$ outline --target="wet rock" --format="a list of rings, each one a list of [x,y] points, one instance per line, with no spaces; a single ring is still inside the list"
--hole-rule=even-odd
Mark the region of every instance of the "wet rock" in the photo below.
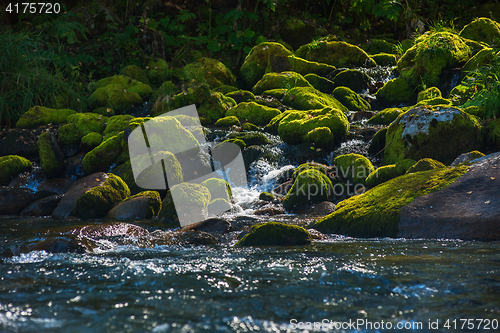
[[[460,164],[485,156],[484,154],[478,151],[473,151],[471,152],[462,154],[457,157],[451,164],[451,166],[455,166]]]
[[[115,206],[107,213],[106,217],[110,219],[123,220],[149,219],[155,216],[157,216],[161,207],[161,201],[159,193],[156,191],[144,191],[127,199]]]
[[[351,122],[355,121],[359,121],[364,119],[368,119],[372,118],[375,114],[374,112],[370,111],[358,111],[351,114],[350,119]]]
[[[308,215],[317,216],[325,216],[331,213],[335,210],[336,205],[333,203],[328,201],[324,201],[319,203],[315,205],[309,210]]]
[[[20,216],[50,216],[61,200],[65,196],[62,194],[56,194],[37,200],[21,211]]]
[[[19,188],[4,186],[0,186],[0,215],[16,215],[18,214],[36,200],[34,193],[31,189],[25,188]]]
[[[292,186],[293,185],[293,181],[291,180],[289,180],[275,188],[274,188],[272,192],[273,192],[280,195],[286,195]]]
[[[324,240],[328,240],[328,236],[322,233],[315,229],[308,229],[306,230],[310,233],[312,241],[313,240],[317,240],[321,241]]]
[[[491,18],[482,17],[475,20],[468,24],[460,31],[459,35],[464,38],[471,39],[480,42],[484,42],[489,44],[494,45],[500,37],[500,24],[490,19]]]
[[[236,246],[288,246],[309,244],[311,240],[311,234],[302,227],[275,222],[269,222],[253,226],[252,225],[250,232],[247,234],[236,243]]]
[[[316,169],[312,168],[303,171],[298,174],[291,188],[284,199],[283,204],[286,210],[292,212],[300,211],[309,204],[316,203],[327,200],[329,198],[329,194],[332,184],[327,176]]]
[[[226,220],[218,218],[210,218],[198,223],[194,223],[182,228],[180,231],[200,231],[210,233],[227,233],[233,229],[230,222]]]
[[[253,213],[256,215],[260,215],[271,216],[285,214],[285,211],[283,207],[281,206],[270,205],[266,205],[258,209]]]
[[[57,236],[59,237],[50,237],[39,242],[32,246],[29,250],[29,252],[34,251],[45,251],[51,253],[85,253],[85,247],[81,245],[75,237],[69,237],[67,236],[63,237]]]
[[[219,239],[215,236],[207,232],[201,231],[189,231],[185,232],[179,233],[174,237],[183,245],[189,244],[192,245],[214,245],[218,244]]]
[[[4,130],[0,132],[0,156],[13,155],[18,155],[24,157],[28,159],[34,159],[38,158],[38,148],[36,144],[36,137],[35,133],[31,130],[23,129],[12,129],[8,130]]]

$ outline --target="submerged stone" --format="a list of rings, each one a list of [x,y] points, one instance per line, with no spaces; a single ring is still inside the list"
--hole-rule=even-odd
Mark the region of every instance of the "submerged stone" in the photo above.
[[[311,240],[311,236],[308,231],[303,228],[303,227],[276,222],[269,222],[261,224],[252,227],[249,233],[236,243],[236,246],[288,246],[309,244]]]

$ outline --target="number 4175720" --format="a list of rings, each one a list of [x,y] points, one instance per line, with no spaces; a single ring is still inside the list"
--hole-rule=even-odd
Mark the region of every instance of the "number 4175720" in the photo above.
[[[40,2],[42,3],[10,3],[7,5],[6,12],[19,14],[20,13],[43,14],[59,14],[61,10],[61,7],[59,3],[46,3]]]

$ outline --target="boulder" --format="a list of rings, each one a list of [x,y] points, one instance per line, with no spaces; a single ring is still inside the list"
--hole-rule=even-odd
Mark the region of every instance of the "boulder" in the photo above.
[[[227,111],[226,116],[236,116],[241,122],[248,121],[256,125],[267,125],[271,119],[282,113],[277,109],[261,105],[254,102],[243,102],[232,108]]]
[[[422,106],[413,108],[399,116],[389,127],[386,136],[387,147],[384,152],[384,163],[390,165],[406,158],[417,160],[428,157],[447,164],[451,163],[456,157],[462,153],[480,149],[482,144],[481,126],[476,118],[455,107]]]
[[[268,73],[263,76],[255,85],[252,90],[253,94],[258,95],[262,94],[264,91],[274,89],[290,89],[296,87],[312,87],[312,85],[301,75],[297,73],[286,71],[288,72],[274,73]]]
[[[205,220],[207,217],[207,208],[211,198],[210,191],[204,186],[185,182],[174,186],[169,190],[165,198],[162,202],[162,207],[158,215],[160,222],[175,225],[181,220],[189,222],[196,222]],[[177,204],[174,204],[174,197],[175,195]],[[178,214],[182,214],[181,219],[179,218]]]
[[[338,156],[334,159],[333,164],[335,168],[335,175],[345,179],[348,181],[352,182],[355,187],[359,184],[364,185],[366,179],[370,173],[374,171],[374,167],[370,160],[364,156],[357,154],[351,153]]]
[[[405,111],[405,108],[387,108],[383,110],[378,112],[372,117],[367,121],[367,124],[372,125],[388,125],[394,121],[399,115]]]
[[[434,160],[430,158],[423,158],[418,161],[411,166],[406,172],[407,173],[411,173],[430,170],[442,168],[446,167],[445,166],[444,164],[438,161]]]
[[[200,231],[210,233],[214,233],[221,234],[230,232],[232,230],[232,226],[230,222],[226,220],[218,218],[210,218],[201,222],[191,224],[180,229],[180,231]]]
[[[25,129],[3,129],[0,133],[0,157],[5,156],[12,155],[16,155],[21,156],[28,159],[34,159],[38,157],[38,148],[36,144],[37,138],[34,131]]]
[[[228,117],[221,118],[215,122],[215,127],[226,127],[237,126],[241,126],[241,124],[238,118],[234,116],[226,116]]]
[[[333,90],[332,95],[343,105],[350,111],[366,111],[371,110],[370,104],[362,98],[354,91],[347,87],[338,87]]]
[[[168,63],[164,60],[160,58],[152,58],[148,61],[147,66],[146,75],[150,83],[159,86],[164,82],[171,79],[174,73],[170,69]]]
[[[383,53],[379,53],[370,56],[372,60],[373,60],[380,66],[396,66],[397,62],[397,56],[393,54]]]
[[[225,94],[226,96],[231,98],[238,104],[242,102],[246,102],[255,101],[256,98],[252,92],[244,90],[237,90]]]
[[[113,133],[114,133],[113,136],[124,130],[128,125],[131,120],[135,118],[134,117],[130,115],[116,115],[108,118],[107,121],[106,126],[103,133],[106,135]]]
[[[230,184],[226,180],[217,178],[210,178],[199,184],[205,187],[209,190],[211,197],[212,201],[220,198],[226,200],[227,202],[231,202],[233,197],[231,188]]]
[[[414,101],[415,97],[414,91],[405,79],[400,77],[388,81],[377,91],[375,95],[378,101],[387,107],[396,107],[402,104],[406,105],[410,104]]]
[[[500,37],[500,24],[495,21],[485,17],[481,17],[476,19],[467,25],[460,31],[459,35],[464,38],[470,39],[479,42],[484,42],[491,45],[495,45]]]
[[[420,102],[425,100],[429,100],[435,98],[442,97],[441,91],[436,87],[432,87],[428,88],[419,92],[417,96],[417,102]]]
[[[313,168],[302,171],[296,178],[292,186],[283,201],[283,205],[286,210],[290,212],[295,212],[303,210],[308,205],[321,202],[327,200],[329,197],[329,193],[332,187],[332,184],[329,178],[323,173]]]
[[[31,189],[27,188],[10,187],[6,186],[0,186],[0,215],[17,215],[24,209],[34,202],[36,198],[34,193]]]
[[[211,88],[219,87],[224,85],[231,86],[235,86],[237,85],[235,76],[232,73],[223,63],[215,59],[208,58],[202,57],[184,67],[184,70],[188,79],[197,81],[201,78],[206,81]]]
[[[115,110],[118,113],[125,113],[129,111],[135,106],[139,106],[143,104],[143,100],[136,91],[129,91],[121,86],[120,84],[109,84],[94,91],[89,98],[89,104],[92,108],[105,107]],[[150,92],[152,95],[152,90]]]
[[[217,121],[217,120],[226,116],[228,110],[236,106],[238,104],[231,98],[226,96],[221,93],[212,93],[210,97],[203,101],[198,110],[198,113],[202,116],[208,121],[213,123]]]
[[[343,105],[335,98],[327,94],[321,92],[312,87],[296,87],[288,90],[283,100],[283,104],[285,104],[297,110],[308,110],[321,109],[327,107],[332,107],[340,110],[346,112],[349,110]]]
[[[308,74],[313,73],[322,76],[326,75],[332,71],[336,70],[336,67],[327,64],[310,61],[297,57],[293,55],[279,54],[270,54],[268,59],[267,66],[265,73],[269,73],[273,72],[278,73],[286,71],[290,71],[298,73],[304,76]]]
[[[73,129],[74,129],[79,139],[88,134],[92,132],[102,133],[105,130],[108,119],[108,117],[99,114],[93,113],[78,113],[68,117],[68,123],[75,125]]]
[[[373,67],[377,65],[368,55],[365,51],[354,45],[341,41],[322,41],[318,42],[314,42],[301,46],[295,53],[296,56],[311,61],[327,64],[338,67]]]
[[[246,146],[259,145],[264,145],[271,144],[271,142],[264,134],[260,133],[236,132],[229,134],[229,139],[237,139],[242,140],[245,144]]]
[[[268,222],[261,224],[252,226],[250,232],[237,242],[235,246],[286,246],[305,245],[311,243],[311,236],[308,231],[303,228],[303,227],[276,222]]]
[[[50,216],[64,196],[63,194],[55,194],[50,196],[37,200],[32,203],[27,207],[19,214],[22,216]]]
[[[318,147],[327,149],[333,147],[334,143],[334,136],[331,131],[329,127],[317,127],[307,133],[304,138],[304,141],[312,144],[316,147]]]
[[[2,170],[0,173],[0,185],[8,185],[13,178],[26,171],[31,171],[33,167],[32,166],[31,162],[27,159],[23,157],[15,155],[9,155],[5,156],[0,156],[0,169]]]
[[[96,132],[92,132],[82,137],[80,144],[80,147],[83,152],[86,153],[92,150],[98,146],[103,142],[103,138],[102,134]]]
[[[144,73],[143,69],[135,65],[129,65],[125,67],[120,71],[120,75],[125,76],[142,83],[148,85],[150,84],[145,72]]]
[[[361,71],[353,69],[347,69],[334,72],[329,76],[334,85],[334,88],[339,87],[347,87],[351,89],[357,93],[361,93],[369,88],[372,80],[367,74]]]
[[[396,54],[397,50],[397,45],[392,42],[388,41],[384,39],[380,39],[372,38],[363,49],[368,53],[372,55],[380,54],[381,53],[392,54]],[[379,63],[376,64],[380,65]]]
[[[39,137],[37,144],[39,149],[40,161],[40,165],[45,174],[50,178],[60,176],[64,170],[64,157],[62,152],[55,137],[51,132],[47,131],[42,133]]]
[[[126,199],[114,207],[107,213],[106,217],[110,219],[122,220],[150,219],[158,215],[161,208],[161,199],[159,193],[156,191],[144,191]]]
[[[462,154],[457,157],[451,164],[451,166],[454,166],[471,161],[484,156],[486,155],[478,151],[473,151],[471,152]]]
[[[125,150],[125,143],[123,140],[123,132],[120,133],[108,139],[100,144],[85,155],[82,161],[83,170],[86,174],[90,174],[96,172],[101,171],[105,172],[109,170],[111,166],[115,163],[118,158]]]
[[[371,188],[376,186],[389,180],[405,174],[416,162],[410,159],[406,159],[394,164],[382,166],[371,172],[368,176],[365,181],[367,187]]]
[[[76,114],[76,111],[68,109],[53,109],[45,107],[39,106],[34,106],[24,113],[17,122],[16,125],[17,128],[32,128],[43,125],[51,124],[58,124],[65,123],[69,115]]]
[[[335,87],[334,83],[326,78],[313,73],[311,73],[304,76],[304,78],[316,89],[324,93],[329,94],[333,91]]]

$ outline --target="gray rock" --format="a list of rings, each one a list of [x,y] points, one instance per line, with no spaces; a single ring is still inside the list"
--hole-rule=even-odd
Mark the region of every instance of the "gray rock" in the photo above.
[[[62,194],[55,194],[57,195],[52,195],[48,197],[37,200],[32,203],[21,212],[20,216],[50,216],[61,200],[65,196]]]
[[[0,186],[0,215],[16,215],[18,214],[36,200],[35,194],[31,189],[25,188],[12,187],[4,186]]]
[[[116,206],[111,209],[106,216],[107,218],[119,220],[129,220],[144,219],[148,218],[147,213],[148,215],[149,197],[145,196],[141,196],[122,202]]]

